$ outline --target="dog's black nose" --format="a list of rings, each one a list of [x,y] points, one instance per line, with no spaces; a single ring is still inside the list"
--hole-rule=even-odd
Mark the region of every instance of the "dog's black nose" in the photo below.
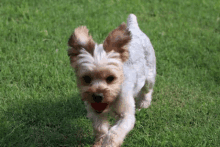
[[[103,99],[103,94],[101,93],[94,93],[92,96],[94,101],[98,103],[100,103]]]

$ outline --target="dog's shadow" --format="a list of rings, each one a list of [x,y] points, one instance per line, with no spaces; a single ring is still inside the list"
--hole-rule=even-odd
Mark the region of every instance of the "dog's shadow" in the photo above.
[[[85,107],[78,94],[76,94],[70,98],[61,100],[58,102],[53,102],[51,98],[51,100],[40,101],[28,100],[23,103],[16,104],[12,106],[3,112],[3,116],[1,122],[0,136],[1,136],[0,142],[0,146],[50,146],[57,146],[61,147],[68,146],[88,146],[92,144],[94,140],[92,133],[92,126],[90,121],[86,117],[86,112]]]

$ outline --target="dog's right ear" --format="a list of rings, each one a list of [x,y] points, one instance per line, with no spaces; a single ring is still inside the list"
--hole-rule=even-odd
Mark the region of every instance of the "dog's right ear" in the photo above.
[[[74,68],[76,67],[76,63],[77,57],[80,53],[80,50],[84,48],[86,50],[91,54],[93,54],[93,51],[95,47],[95,43],[92,38],[92,36],[89,36],[88,32],[90,31],[85,27],[87,26],[81,26],[77,28],[76,28],[74,32],[70,37],[68,43],[68,44],[71,48],[68,51],[68,55],[70,58],[70,62],[72,67]]]

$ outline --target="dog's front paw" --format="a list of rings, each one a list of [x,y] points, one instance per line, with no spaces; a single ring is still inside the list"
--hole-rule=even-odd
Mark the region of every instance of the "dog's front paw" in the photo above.
[[[102,145],[102,140],[96,142],[95,143],[92,147],[101,147]]]
[[[93,146],[91,147],[102,147],[103,139],[104,139],[106,135],[104,135],[100,137],[97,137]]]
[[[115,132],[109,131],[109,132],[103,140],[102,146],[100,147],[120,147],[123,141],[124,140],[121,140],[120,136],[118,136]]]
[[[95,141],[94,145],[91,147],[101,147],[102,145],[103,140],[101,139],[102,140]]]

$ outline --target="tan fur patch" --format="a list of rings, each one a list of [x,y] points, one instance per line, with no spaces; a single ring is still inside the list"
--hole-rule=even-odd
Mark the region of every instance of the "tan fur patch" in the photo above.
[[[106,103],[109,105],[111,105],[117,97],[118,94],[120,90],[120,86],[122,83],[124,78],[123,76],[123,72],[124,71],[120,70],[117,72],[113,72],[110,70],[103,67],[103,68],[96,69],[96,70],[91,73],[84,74],[90,76],[92,80],[91,83],[92,84],[86,85],[82,84],[84,83],[82,78],[84,75],[83,76],[78,78],[79,84],[78,82],[81,92],[83,101],[87,101],[90,103],[94,103],[92,96],[93,93],[102,93],[104,96],[102,103]],[[108,83],[107,79],[109,76],[113,76],[114,78],[114,80],[112,82]]]
[[[116,52],[120,53],[121,60],[124,62],[128,60],[129,56],[129,53],[127,45],[131,40],[131,36],[129,31],[125,23],[122,23],[119,27],[112,31],[105,40],[103,44],[103,46],[107,53],[113,50]]]
[[[85,27],[87,26],[81,26],[77,28],[76,28],[74,32],[70,37],[68,43],[68,44],[71,48],[68,51],[68,56],[70,56],[70,61],[72,66],[75,68],[75,64],[74,64],[76,60],[76,58],[79,53],[80,49],[84,48],[85,49],[91,54],[93,54],[93,51],[95,47],[95,44],[92,38],[92,36],[89,36],[89,30]]]

